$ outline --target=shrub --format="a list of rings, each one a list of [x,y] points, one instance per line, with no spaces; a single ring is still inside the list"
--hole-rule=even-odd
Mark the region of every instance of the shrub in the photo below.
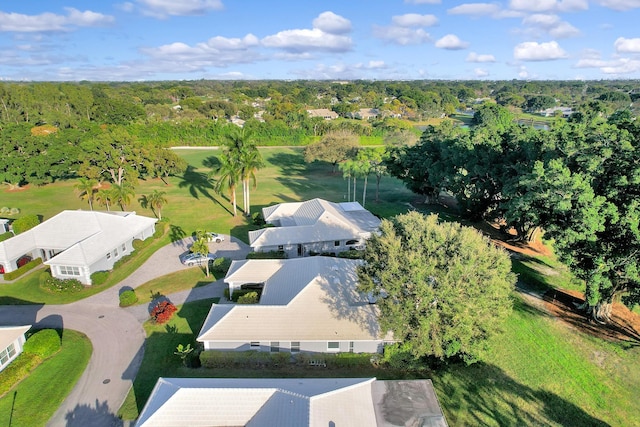
[[[48,270],[40,274],[39,279],[40,283],[40,287],[44,290],[51,292],[60,293],[72,293],[77,292],[85,288],[77,279],[60,279],[52,277],[50,271]]]
[[[284,251],[268,251],[266,252],[251,252],[247,254],[246,259],[285,259],[288,257]]]
[[[346,251],[341,252],[336,255],[340,258],[355,259],[363,259],[364,255],[364,251],[352,250],[348,250]]]
[[[148,239],[144,241],[140,239],[134,239],[132,243],[132,246],[134,250],[139,250],[143,248],[148,244],[146,242],[150,239]]]
[[[104,283],[105,283],[109,276],[110,272],[108,271],[98,271],[91,274],[91,281],[93,285],[100,285]]]
[[[33,354],[45,359],[51,356],[59,351],[61,347],[61,341],[57,331],[53,329],[44,329],[36,332],[27,339],[22,350],[26,354]]]
[[[228,258],[222,257],[218,258],[216,258],[212,263],[211,268],[211,272],[215,274],[224,275],[227,273],[230,267],[232,260]]]
[[[9,365],[4,368],[0,377],[0,397],[1,397],[14,387],[14,386],[27,377],[34,368],[41,363],[42,359],[36,355],[22,353]]]
[[[250,304],[257,303],[259,300],[262,292],[255,289],[244,289],[236,290],[230,298],[229,297],[228,287],[225,293],[226,298],[238,303],[243,304]],[[239,302],[240,298],[244,297],[250,294],[255,294],[256,302]],[[249,300],[254,297],[249,297],[248,296]]]
[[[118,261],[114,262],[113,269],[115,269],[119,267],[127,262],[132,258],[132,254],[122,256]]]
[[[258,303],[258,294],[256,291],[252,291],[240,296],[237,299],[237,303],[240,304],[254,304]]]
[[[150,314],[152,320],[157,324],[163,324],[169,321],[174,313],[178,310],[171,302],[167,301],[160,301],[155,305]]]
[[[127,307],[133,305],[138,302],[138,298],[134,290],[133,289],[129,289],[122,292],[119,296],[119,306],[122,307]]]
[[[40,224],[40,218],[36,215],[26,215],[16,219],[13,223],[12,227],[15,233],[19,234],[32,228]]]
[[[254,225],[259,226],[264,226],[266,223],[263,216],[260,212],[255,212],[252,216],[252,221]]]
[[[0,242],[8,239],[12,237],[13,237],[13,233],[9,232],[5,232],[5,233],[0,234]]]
[[[41,258],[36,258],[15,270],[4,274],[3,276],[5,280],[11,281],[17,278],[41,264],[43,262]]]
[[[200,358],[201,366],[205,368],[258,368],[282,366],[289,363],[291,355],[285,352],[276,353],[262,352],[251,350],[252,351],[237,352],[225,351],[207,350],[200,353]]]

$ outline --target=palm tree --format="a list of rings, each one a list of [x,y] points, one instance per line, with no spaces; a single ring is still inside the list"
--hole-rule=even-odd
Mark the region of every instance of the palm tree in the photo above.
[[[143,208],[150,208],[158,218],[160,220],[162,220],[161,212],[162,208],[168,201],[165,196],[166,192],[155,190],[149,195],[144,195],[139,198],[139,202]]]
[[[93,210],[93,202],[95,194],[97,191],[96,187],[99,181],[90,178],[80,177],[77,184],[75,186],[76,191],[77,191],[79,196],[82,200],[87,199],[91,210]]]
[[[220,163],[217,168],[212,173],[218,177],[214,185],[214,189],[218,194],[228,189],[230,196],[230,200],[233,206],[233,213],[235,217],[237,215],[236,191],[237,183],[241,180],[240,175],[240,165],[227,152],[223,152],[219,159]]]
[[[110,206],[113,199],[111,188],[107,189],[102,189],[97,191],[95,196],[95,200],[99,202],[101,206],[106,206],[108,212],[109,210],[110,212]]]
[[[191,253],[196,253],[204,257],[207,257],[209,253],[209,247],[207,242],[205,238],[200,238],[194,242],[190,248]],[[207,278],[209,275],[209,261],[205,263],[206,268],[206,272]]]
[[[133,196],[135,196],[135,190],[132,184],[126,181],[122,181],[122,184],[112,184],[110,189],[112,200],[120,205],[122,211],[125,211]]]
[[[241,153],[240,161],[241,167],[241,176],[243,187],[243,193],[244,199],[243,203],[245,214],[250,216],[250,180],[253,184],[253,188],[257,188],[257,182],[255,172],[264,166],[263,158],[255,145],[251,145],[246,147],[245,151]]]

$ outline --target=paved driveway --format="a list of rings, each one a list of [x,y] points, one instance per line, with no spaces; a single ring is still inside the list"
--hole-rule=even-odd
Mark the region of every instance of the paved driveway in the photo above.
[[[2,306],[0,313],[0,325],[30,324],[40,327],[53,327],[77,330],[87,335],[92,342],[93,352],[87,367],[73,390],[49,422],[47,426],[87,427],[122,426],[123,422],[115,416],[130,388],[143,358],[145,334],[141,324],[148,318],[147,306],[143,305],[124,309],[118,307],[118,293],[124,287],[135,288],[150,280],[187,267],[180,263],[179,256],[188,251],[193,239],[189,238],[161,248],[135,272],[126,279],[101,293],[71,304],[55,305]],[[167,296],[177,304],[199,299],[221,296],[225,285],[220,280],[206,286]],[[219,256],[225,256],[234,259],[244,259],[250,248],[238,239],[226,237],[225,243],[210,243],[211,251]]]

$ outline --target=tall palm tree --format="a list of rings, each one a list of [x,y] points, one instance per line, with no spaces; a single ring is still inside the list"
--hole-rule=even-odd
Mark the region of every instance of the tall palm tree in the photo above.
[[[139,200],[142,207],[145,208],[150,208],[158,218],[160,220],[162,220],[161,210],[164,205],[168,203],[166,196],[166,192],[157,190],[154,190],[151,194],[147,195],[143,195]]]
[[[77,184],[75,185],[75,189],[82,200],[88,200],[89,205],[91,210],[93,210],[93,203],[95,194],[97,191],[96,187],[99,181],[90,178],[80,177]]]
[[[240,164],[232,157],[227,152],[223,152],[219,158],[220,164],[214,169],[213,174],[217,177],[213,190],[220,194],[220,193],[228,189],[230,196],[230,200],[233,206],[233,214],[237,217],[236,186],[241,179],[240,176]]]
[[[112,198],[112,201],[118,203],[123,211],[125,211],[131,200],[135,195],[135,190],[133,185],[126,181],[122,181],[122,184],[112,184],[110,189]]]
[[[208,256],[209,252],[209,248],[206,239],[200,238],[194,242],[190,248],[191,253],[196,253],[202,256]],[[209,262],[208,259],[205,263],[207,278],[209,275]]]
[[[258,169],[264,167],[264,161],[260,153],[255,145],[248,145],[241,154],[240,158],[241,172],[241,176],[243,187],[243,194],[244,198],[243,203],[245,215],[250,215],[250,182],[252,183],[254,190],[257,186],[256,173]]]

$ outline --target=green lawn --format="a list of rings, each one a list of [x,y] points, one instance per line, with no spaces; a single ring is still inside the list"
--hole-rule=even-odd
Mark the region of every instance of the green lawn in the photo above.
[[[44,426],[74,387],[84,370],[92,353],[92,347],[88,338],[79,332],[64,329],[62,336],[62,346],[60,352],[43,362],[25,379],[12,390],[0,399],[0,424],[4,426],[19,427],[31,427]]]
[[[209,284],[217,279],[212,273],[208,278],[202,267],[193,267],[187,269],[178,271],[152,280],[136,288],[135,291],[139,299],[138,304],[148,304],[154,295],[165,295]]]

